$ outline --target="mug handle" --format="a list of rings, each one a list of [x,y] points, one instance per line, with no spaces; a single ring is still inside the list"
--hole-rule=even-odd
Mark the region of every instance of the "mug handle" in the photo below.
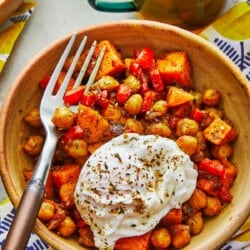
[[[135,0],[95,0],[95,7],[100,10],[109,11],[134,11],[138,10],[138,8],[137,4]]]

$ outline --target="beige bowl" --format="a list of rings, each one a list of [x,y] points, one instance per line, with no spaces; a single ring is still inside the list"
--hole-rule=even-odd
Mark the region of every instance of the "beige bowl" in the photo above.
[[[232,191],[234,197],[232,203],[226,207],[220,215],[206,222],[205,227],[202,233],[192,238],[191,243],[184,249],[215,249],[219,247],[234,234],[250,213],[250,197],[248,192],[250,188],[250,149],[249,145],[250,139],[250,85],[235,65],[213,46],[201,38],[186,31],[168,25],[147,21],[135,21],[129,20],[87,28],[79,31],[80,36],[87,35],[89,43],[94,40],[109,39],[120,48],[123,55],[131,55],[134,48],[139,48],[143,46],[150,46],[158,52],[167,49],[179,49],[188,51],[193,67],[193,76],[195,85],[198,90],[212,87],[218,89],[223,95],[223,105],[227,115],[233,122],[240,135],[235,145],[233,160],[237,165],[239,172]],[[37,84],[40,79],[52,71],[69,37],[66,37],[57,42],[41,53],[23,70],[12,86],[3,103],[0,118],[0,129],[1,133],[0,144],[0,157],[1,175],[6,189],[15,207],[17,206],[25,185],[22,173],[23,168],[33,164],[22,150],[24,131],[22,119],[25,112],[33,107],[38,106],[41,94]],[[36,220],[35,230],[48,244],[57,249],[65,250],[82,249],[73,238],[64,239],[47,230],[41,222]]]

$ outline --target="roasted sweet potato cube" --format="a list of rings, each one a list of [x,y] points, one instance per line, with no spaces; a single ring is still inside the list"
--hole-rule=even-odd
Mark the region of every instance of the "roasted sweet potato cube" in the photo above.
[[[232,127],[227,123],[225,121],[218,117],[216,117],[203,132],[204,137],[209,141],[214,144],[216,145],[220,145],[225,143],[228,142],[228,141],[231,136]]]
[[[192,83],[191,78],[191,68],[187,53],[184,51],[173,51],[167,53],[163,56],[158,59],[157,58],[156,65],[157,69],[159,70],[162,77],[162,78],[166,84],[171,84],[176,83],[182,86],[187,88],[191,87]]]
[[[178,208],[174,208],[172,209],[161,219],[160,223],[165,226],[180,224],[181,224],[183,217],[182,209],[180,208],[176,209]]]
[[[168,89],[167,97],[166,95],[167,106],[172,107],[174,107],[188,102],[193,100],[194,98],[194,96],[190,93],[180,88],[178,88],[173,86]]]
[[[53,182],[56,188],[59,189],[60,189],[63,184],[70,182],[74,182],[76,183],[77,181],[81,170],[80,165],[76,164],[69,164],[62,166],[58,166],[52,169],[52,176]]]
[[[121,55],[115,47],[110,41],[105,40],[101,41],[97,44],[97,45],[86,73],[86,77],[90,75],[94,66],[96,60],[103,46],[105,46],[105,53],[100,67],[98,73],[96,77],[96,80],[100,79],[102,76],[109,75],[115,75],[119,74],[124,71],[125,71],[125,65],[121,57]],[[81,56],[78,61],[75,69],[75,73],[78,74],[83,64],[85,59],[88,52],[89,51],[85,51]],[[74,56],[71,56],[66,62],[64,67],[67,71],[68,70],[73,60]]]
[[[151,231],[141,236],[136,236],[132,237],[122,238],[117,241],[115,245],[115,250],[129,250],[133,249],[140,250],[148,250],[150,245],[150,241]]]
[[[76,183],[71,181],[72,182],[68,182],[61,185],[59,192],[60,199],[65,206],[69,208],[74,206],[74,194]]]
[[[89,107],[83,105],[79,105],[78,109],[77,122],[83,131],[83,136],[84,140],[88,143],[96,143],[102,141],[105,134],[108,131],[109,127],[108,121],[101,115],[100,116],[99,112]]]
[[[79,238],[78,243],[81,245],[83,245],[87,247],[94,247],[94,241],[93,234],[91,230],[88,226],[83,227],[79,228]]]
[[[109,41],[108,40],[104,40],[100,42],[99,42],[96,49],[95,54],[94,56],[97,57],[103,46],[104,47],[105,46],[106,47],[104,57],[101,64],[100,68],[97,75],[97,79],[105,75],[115,75],[119,74],[125,70],[125,65],[122,59],[120,54],[113,44]]]

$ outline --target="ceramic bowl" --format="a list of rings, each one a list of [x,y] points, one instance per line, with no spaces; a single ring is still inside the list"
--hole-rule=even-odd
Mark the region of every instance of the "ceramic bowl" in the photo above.
[[[223,106],[229,119],[233,121],[234,126],[239,133],[239,137],[234,146],[234,153],[232,161],[238,166],[238,175],[232,189],[233,199],[232,203],[226,206],[220,215],[207,221],[203,231],[199,235],[192,237],[191,243],[184,249],[217,249],[236,232],[249,215],[250,211],[250,197],[248,193],[250,189],[250,149],[249,145],[250,137],[250,84],[235,65],[217,49],[203,39],[187,31],[161,23],[146,21],[125,20],[120,22],[104,24],[79,30],[79,36],[78,43],[83,35],[87,35],[89,43],[94,40],[108,39],[120,48],[122,55],[131,56],[133,49],[148,46],[158,52],[168,49],[178,49],[187,51],[193,66],[193,76],[195,87],[201,91],[207,88],[215,88],[221,92],[223,101]],[[70,35],[56,42],[36,56],[22,71],[10,89],[3,103],[0,118],[0,154],[1,176],[6,189],[13,204],[16,208],[25,186],[22,169],[33,164],[23,151],[22,146],[25,135],[22,119],[27,110],[38,106],[41,96],[41,92],[38,88],[37,82],[52,71]],[[35,232],[50,245],[56,249],[65,250],[86,249],[80,246],[74,238],[64,239],[47,230],[44,224],[37,220],[35,227]]]

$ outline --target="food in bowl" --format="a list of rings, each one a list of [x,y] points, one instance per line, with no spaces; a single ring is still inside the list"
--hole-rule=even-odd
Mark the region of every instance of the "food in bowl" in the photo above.
[[[65,105],[56,109],[52,120],[59,130],[64,132],[58,145],[48,182],[44,201],[38,217],[46,223],[49,229],[67,238],[76,232],[79,236],[79,243],[85,246],[103,249],[107,247],[118,249],[152,249],[173,247],[182,248],[190,242],[191,235],[197,235],[202,231],[205,218],[218,215],[226,204],[231,202],[232,196],[229,190],[237,174],[237,167],[230,161],[233,151],[231,144],[238,137],[232,123],[220,107],[221,95],[216,89],[208,88],[202,92],[195,90],[191,72],[193,67],[189,59],[188,51],[167,49],[156,56],[154,50],[148,47],[135,48],[134,57],[122,58],[113,44],[109,41],[100,41],[97,51],[105,44],[107,49],[98,75],[89,92],[84,92],[84,85],[75,89],[68,89],[64,95]],[[43,142],[42,133],[31,135],[24,145],[25,152],[37,158]],[[42,132],[37,109],[28,113],[24,118],[26,123]],[[49,78],[48,75],[40,81],[40,86],[45,88]],[[79,104],[77,112],[72,112],[68,105]],[[56,92],[66,72],[62,72],[55,90]],[[32,171],[23,171],[27,181],[31,175]],[[66,71],[72,59],[64,66]],[[72,77],[70,86],[75,81]],[[84,61],[84,53],[80,61]]]

